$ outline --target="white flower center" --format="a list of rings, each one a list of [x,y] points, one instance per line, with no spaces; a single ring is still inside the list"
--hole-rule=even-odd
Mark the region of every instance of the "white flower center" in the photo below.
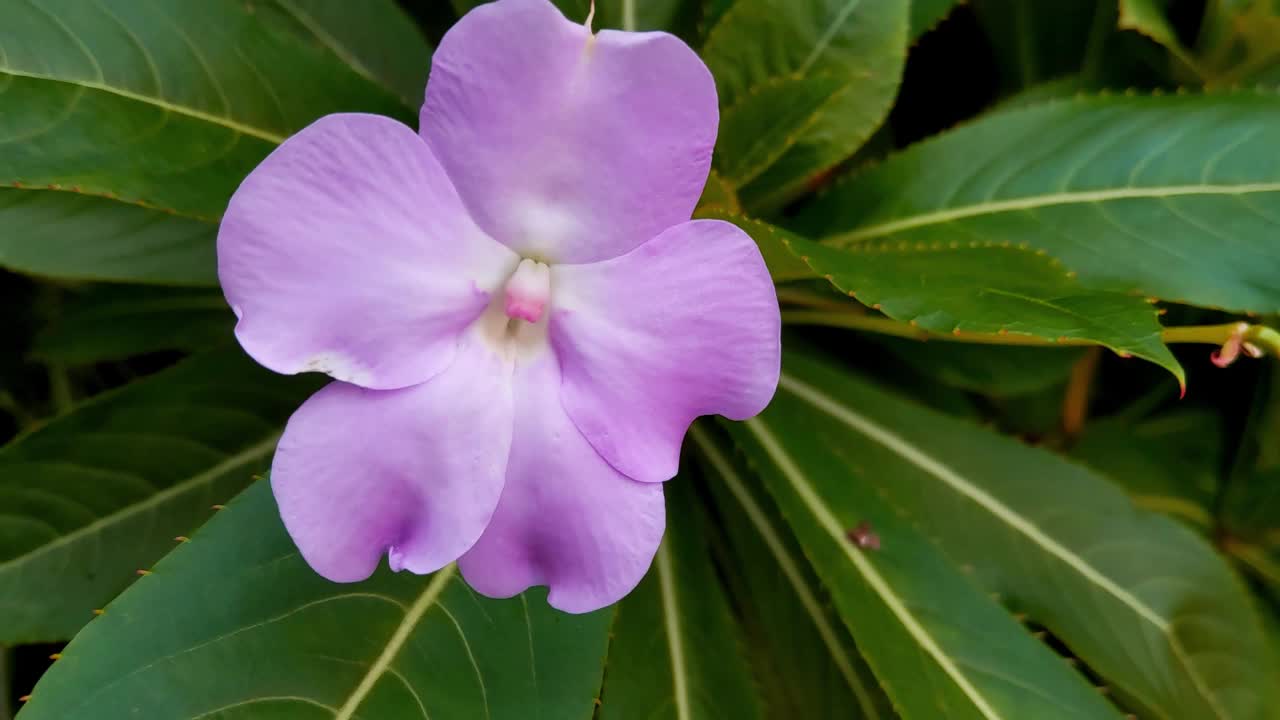
[[[516,270],[507,282],[505,288],[505,312],[507,317],[536,324],[542,317],[550,298],[550,271],[547,265],[525,257],[519,264]]]
[[[494,352],[505,358],[515,361],[538,354],[547,346],[551,279],[550,268],[544,263],[525,258],[520,262],[500,293],[494,293],[489,306],[477,321],[474,328]]]

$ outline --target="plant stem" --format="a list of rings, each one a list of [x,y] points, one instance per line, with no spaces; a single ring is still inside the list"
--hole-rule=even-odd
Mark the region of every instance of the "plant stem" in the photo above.
[[[1071,443],[1083,430],[1087,419],[1092,386],[1097,374],[1101,354],[1099,346],[1087,350],[1073,366],[1064,396],[1061,419],[1062,430],[1066,443]]]
[[[1063,338],[1053,339],[1018,333],[981,333],[957,330],[950,333],[935,333],[885,317],[846,311],[788,310],[781,313],[783,322],[795,325],[819,325],[866,331],[923,341],[938,340],[983,344],[1054,347],[1098,345],[1098,343],[1080,338]],[[1170,327],[1161,331],[1164,343],[1194,343],[1222,346],[1236,333],[1242,333],[1243,340],[1269,355],[1280,357],[1280,333],[1270,327],[1239,322],[1214,325]]]

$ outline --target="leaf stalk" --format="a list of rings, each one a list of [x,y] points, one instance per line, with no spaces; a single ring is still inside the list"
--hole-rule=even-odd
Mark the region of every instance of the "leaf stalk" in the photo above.
[[[985,333],[957,330],[950,333],[936,333],[886,317],[857,312],[820,310],[786,310],[782,312],[782,322],[794,325],[818,325],[865,331],[922,341],[939,340],[980,344],[1053,347],[1068,346],[1090,346],[1098,343],[1080,338],[1049,338],[1013,332],[1005,333]],[[1225,346],[1236,337],[1251,355],[1254,351],[1280,358],[1280,332],[1268,326],[1237,322],[1222,324],[1169,327],[1162,329],[1161,338],[1166,344],[1185,343]]]

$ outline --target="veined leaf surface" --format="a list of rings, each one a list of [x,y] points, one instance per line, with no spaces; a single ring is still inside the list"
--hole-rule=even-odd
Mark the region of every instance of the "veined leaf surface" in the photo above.
[[[237,0],[157,1],[0,0],[0,107],[0,186],[6,187],[0,206],[0,262],[25,272],[69,277],[211,284],[214,224],[240,181],[277,143],[326,113],[357,110],[393,115],[411,123],[414,109],[343,62],[337,54],[283,26],[279,17]],[[33,220],[71,227],[75,232],[55,235]]]
[[[816,576],[758,480],[731,457],[731,447],[715,438],[713,428],[696,423],[689,437],[704,463],[729,547],[727,572],[735,601],[744,615],[743,627],[768,717],[886,720],[896,717],[882,689],[871,674]]]
[[[0,450],[0,644],[69,639],[103,605],[136,578],[136,574],[173,547],[173,536],[191,533],[210,513],[210,505],[225,502],[267,467],[285,419],[317,384],[315,377],[279,378],[255,365],[237,349],[223,349],[193,357],[168,370],[91,401]]]
[[[931,531],[950,558],[974,565],[977,577],[1009,605],[1050,630],[1095,671],[1134,709],[1155,718],[1182,719],[1263,720],[1280,704],[1277,666],[1239,579],[1205,542],[1167,517],[1136,509],[1122,491],[1097,475],[1053,455],[913,405],[813,359],[792,353],[787,359],[779,395],[752,431],[775,434],[774,443],[801,462],[832,466],[821,477],[835,477],[891,504]],[[851,490],[818,488],[817,498]]]
[[[1227,94],[1132,97],[1094,97],[1056,102],[998,113],[914,146],[880,166],[836,186],[808,210],[802,225],[833,244],[873,254],[901,247],[1009,246],[1047,253],[1089,289],[1115,291],[1237,311],[1280,311],[1280,254],[1273,240],[1280,225],[1280,166],[1265,160],[1280,141],[1280,94],[1244,91]]]
[[[883,121],[897,92],[906,50],[908,3],[861,0],[736,0],[711,13],[713,19],[701,53],[715,76],[721,104],[721,126],[716,155],[717,171],[737,190],[744,206],[750,209],[772,209],[801,192],[809,181],[853,154]]]
[[[304,563],[282,526],[267,481],[256,483],[111,605],[70,644],[36,688],[19,717],[24,720],[90,717],[101,720],[143,717],[179,720],[236,720],[252,718],[312,718],[328,720],[378,720],[394,718],[583,719],[590,717],[600,681],[612,610],[575,616],[550,609],[541,591],[498,602],[480,597],[468,588],[452,565],[428,577],[382,570],[361,584],[338,584],[322,579]]]
[[[896,708],[904,720],[1051,718],[1111,718],[1119,716],[1088,684],[1048,648],[1037,641],[942,554],[921,531],[850,470],[849,462],[859,462],[814,422],[796,422],[793,403],[782,392],[765,414],[730,429],[758,469],[821,579],[830,590],[837,609]],[[864,522],[879,536],[879,551],[860,546],[848,534]]]
[[[599,716],[600,720],[647,720],[655,717],[676,720],[759,720],[763,717],[753,682],[743,657],[743,650],[735,620],[710,558],[705,538],[707,531],[692,483],[694,478],[683,475],[668,482],[665,488],[668,516],[666,534],[651,569],[639,586],[617,606]]]

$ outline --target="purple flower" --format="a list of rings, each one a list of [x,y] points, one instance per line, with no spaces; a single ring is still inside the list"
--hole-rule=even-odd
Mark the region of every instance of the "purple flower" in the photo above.
[[[709,70],[685,44],[666,33],[593,32],[564,18],[547,0],[503,0],[473,10],[447,34],[435,55],[418,134],[389,118],[358,114],[328,115],[285,142],[248,176],[231,201],[218,236],[219,274],[237,318],[236,337],[257,361],[280,374],[320,370],[336,379],[293,414],[275,455],[271,482],[285,524],[307,562],[327,579],[345,582],[367,578],[386,552],[392,569],[428,574],[456,560],[471,587],[487,595],[506,598],[534,585],[550,585],[549,603],[567,612],[588,612],[622,598],[646,573],[664,529],[662,482],[676,474],[681,439],[695,416],[717,413],[739,420],[761,412],[776,390],[780,360],[780,316],[770,276],[752,239],[728,222],[689,219],[707,177],[718,121],[716,91]]]

